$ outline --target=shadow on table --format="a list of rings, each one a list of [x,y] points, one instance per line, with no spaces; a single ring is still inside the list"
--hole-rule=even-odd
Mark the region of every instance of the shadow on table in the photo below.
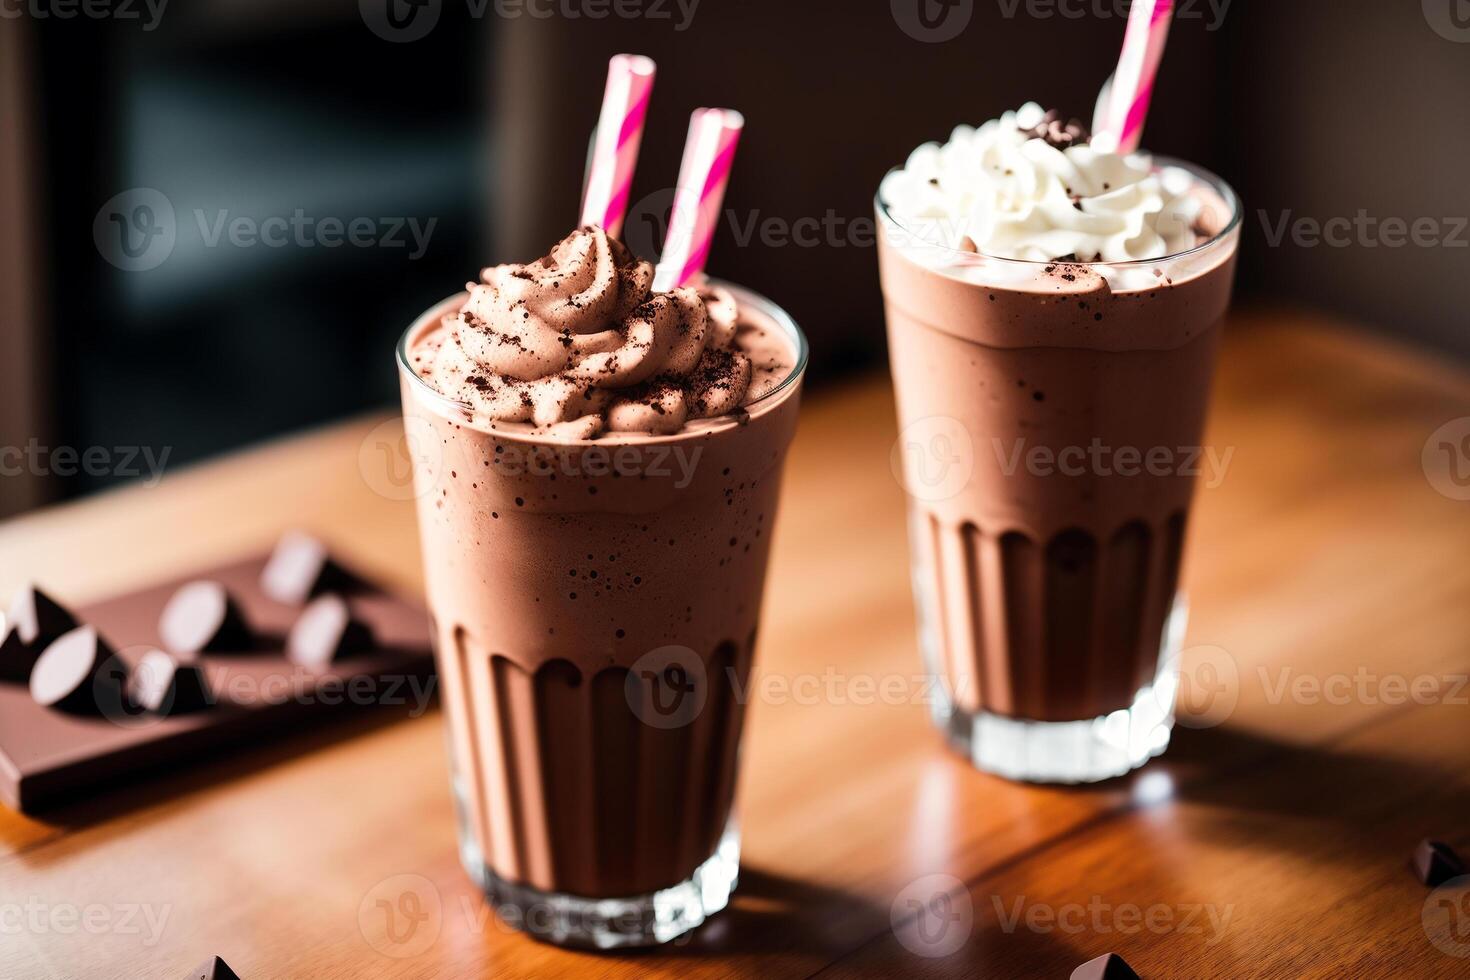
[[[688,940],[646,950],[593,955],[645,964],[650,971],[684,957],[778,957],[787,964],[807,956],[812,973],[832,965],[844,976],[924,976],[926,965],[941,973],[990,975],[997,963],[1046,963],[1069,969],[1081,961],[1078,953],[1056,934],[1046,935],[1023,928],[1004,929],[989,907],[973,906],[973,916],[964,916],[960,947],[924,945],[943,941],[943,932],[927,939],[903,922],[896,930],[890,908],[839,890],[820,886],[756,868],[744,867],[732,905],[697,930]]]
[[[649,962],[688,956],[715,957],[812,954],[827,963],[889,927],[888,910],[842,890],[821,886],[742,864],[739,883],[730,905],[687,938],[659,947],[595,955]]]
[[[1359,859],[1351,843],[1410,848],[1419,837],[1429,835],[1470,844],[1470,786],[1464,782],[1464,772],[1402,758],[1388,758],[1335,748],[1295,745],[1260,735],[1224,729],[1177,731],[1166,761],[1175,778],[1174,798],[1222,809],[1289,818],[1264,824],[1255,820],[1241,823],[1241,834],[1250,834],[1250,843],[1294,850],[1320,842],[1324,823],[1335,825],[1343,846],[1336,851],[1346,863]],[[1382,841],[1384,828],[1395,823],[1404,826],[1405,840]],[[1230,833],[1228,820],[1223,833]]]

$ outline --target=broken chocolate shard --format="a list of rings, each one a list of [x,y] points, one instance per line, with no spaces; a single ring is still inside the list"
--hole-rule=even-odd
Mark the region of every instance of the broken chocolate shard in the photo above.
[[[116,711],[122,705],[122,689],[126,671],[111,649],[92,626],[81,626],[65,634],[49,645],[38,659],[30,675],[29,688],[33,700],[44,707],[80,714]]]
[[[309,535],[299,532],[289,532],[281,538],[262,573],[260,586],[268,596],[282,603],[300,605],[327,592],[343,592],[352,590],[356,584],[355,578],[332,560],[324,543]]]
[[[204,652],[247,651],[252,643],[251,633],[236,603],[224,587],[214,581],[198,581],[187,584],[174,593],[165,607],[159,621],[159,634],[165,648],[171,653],[188,657]]]
[[[1064,121],[1059,111],[1050,109],[1038,124],[1028,129],[1023,127],[1020,133],[1029,138],[1043,140],[1055,149],[1064,150],[1074,146],[1085,145],[1090,142],[1091,135],[1086,126],[1079,120],[1074,118]]]
[[[366,626],[354,618],[349,604],[341,596],[330,594],[316,599],[304,609],[288,635],[286,649],[288,658],[297,664],[323,670],[335,661],[366,649],[371,645],[371,632]]]
[[[1117,953],[1109,953],[1087,962],[1075,968],[1071,974],[1071,980],[1140,980],[1138,975]]]
[[[158,715],[169,716],[198,711],[210,706],[213,702],[202,671],[197,664],[179,661],[163,650],[154,649],[146,652],[136,663],[127,680],[126,689],[129,704]]]
[[[65,633],[76,627],[77,623],[70,612],[38,588],[31,586],[24,589],[14,597],[8,612],[6,622],[9,630],[17,634],[25,644],[46,646]]]
[[[0,644],[0,679],[26,684],[37,658],[54,641],[78,625],[70,612],[34,586],[29,586],[14,596],[4,622],[5,632]]]
[[[3,641],[0,641],[0,680],[21,683],[27,683],[38,654],[36,650],[23,642],[17,631],[12,629],[6,632]]]
[[[1414,853],[1411,865],[1420,882],[1430,887],[1437,887],[1453,879],[1467,874],[1467,869],[1463,860],[1455,850],[1443,842],[1426,838],[1419,843]]]
[[[229,967],[221,957],[215,956],[196,967],[190,975],[189,980],[240,980],[239,976]]]

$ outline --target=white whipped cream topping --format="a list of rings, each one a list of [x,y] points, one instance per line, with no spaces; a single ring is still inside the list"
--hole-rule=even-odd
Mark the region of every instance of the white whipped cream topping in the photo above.
[[[1156,259],[1190,249],[1197,243],[1193,226],[1202,206],[1197,196],[1188,193],[1195,180],[1187,171],[1172,168],[1156,173],[1149,155],[1102,153],[1085,144],[1059,149],[1024,132],[1041,124],[1046,113],[1038,104],[1029,103],[979,127],[959,126],[946,144],[927,143],[913,151],[904,168],[888,174],[879,193],[894,218],[925,241],[1002,258],[1045,261],[1072,254],[1082,261],[1120,262]]]

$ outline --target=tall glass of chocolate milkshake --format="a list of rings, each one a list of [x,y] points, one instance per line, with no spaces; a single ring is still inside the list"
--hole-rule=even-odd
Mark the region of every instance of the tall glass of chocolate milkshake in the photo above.
[[[784,311],[751,291],[712,282],[697,289],[652,290],[653,269],[596,226],[576,230],[537,262],[487,268],[479,281],[425,313],[405,334],[397,350],[407,434],[413,454],[427,588],[449,735],[462,861],[507,923],[554,942],[605,948],[667,942],[724,906],[736,881],[739,843],[733,800],[745,685],[751,666],[782,464],[794,430],[807,345]]]
[[[1097,152],[1083,130],[1031,104],[979,128],[959,127],[946,145],[925,144],[883,181],[876,204],[881,228],[879,256],[901,433],[894,459],[909,495],[912,570],[923,657],[946,691],[934,708],[935,720],[978,768],[1020,780],[1086,782],[1120,775],[1166,749],[1172,723],[1185,606],[1177,593],[1190,505],[1205,450],[1201,443],[1217,345],[1231,290],[1239,231],[1240,205],[1228,185],[1200,169],[1158,158]]]

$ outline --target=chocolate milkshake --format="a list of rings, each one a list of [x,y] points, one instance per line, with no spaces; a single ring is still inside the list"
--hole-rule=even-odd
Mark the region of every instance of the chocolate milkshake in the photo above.
[[[1094,152],[1082,127],[1029,105],[977,129],[961,126],[946,145],[927,144],[884,180],[878,199],[881,272],[901,430],[898,450],[910,505],[913,575],[925,662],[947,682],[935,719],[980,768],[1020,780],[1078,782],[1117,776],[1165,750],[1171,726],[1184,607],[1176,598],[1191,496],[1206,452],[1201,444],[1213,365],[1233,278],[1240,209],[1232,191],[1212,175],[1171,161]]]
[[[399,349],[405,420],[413,450],[428,599],[435,622],[439,671],[449,727],[463,860],[508,923],[553,941],[606,948],[666,941],[697,925],[727,902],[739,861],[732,802],[744,709],[737,697],[750,673],[782,462],[794,431],[805,348],[797,328],[781,309],[748,291],[722,285],[652,293],[653,269],[597,227],[584,227],[534,263],[496,267],[411,325]]]

